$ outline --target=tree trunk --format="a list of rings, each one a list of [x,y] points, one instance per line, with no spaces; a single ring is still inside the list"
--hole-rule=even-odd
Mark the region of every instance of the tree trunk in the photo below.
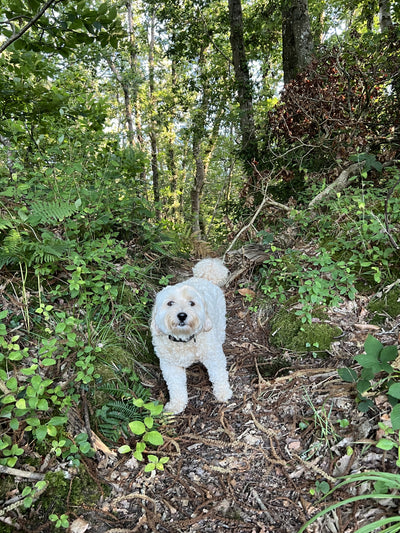
[[[124,109],[125,119],[127,126],[128,133],[127,131],[128,142],[129,146],[134,147],[134,122],[133,118],[131,101],[128,84],[125,81],[122,75],[118,70],[115,64],[111,58],[107,58],[107,62],[110,68],[115,76],[121,87],[124,95]]]
[[[246,57],[243,30],[243,17],[241,4],[241,0],[229,0],[230,35],[230,39],[235,76],[238,101],[240,109],[240,125],[242,141],[241,152],[242,157],[245,162],[251,164],[253,160],[258,160],[258,152],[254,121],[252,95],[252,86]]]
[[[283,60],[284,82],[286,84],[292,80],[296,75],[310,63],[313,55],[313,42],[310,25],[310,20],[307,0],[282,0],[282,30],[283,52]]]
[[[155,115],[155,103],[154,92],[155,88],[154,79],[154,55],[155,33],[155,18],[153,13],[151,17],[150,28],[149,54],[148,58],[149,64],[149,92],[151,109],[152,109],[150,137],[151,145],[151,165],[153,185],[153,192],[155,205],[155,209],[157,220],[160,216],[160,206],[159,208],[160,196],[159,173],[158,167],[156,126]]]
[[[380,29],[382,33],[393,27],[393,24],[390,11],[390,0],[379,0],[379,13]]]
[[[168,210],[172,218],[176,220],[180,204],[177,191],[178,181],[178,174],[176,161],[175,148],[176,143],[175,124],[176,114],[174,111],[171,118],[171,121],[166,128],[167,150],[166,154],[167,158],[166,161],[169,177],[169,183],[170,195],[168,201]],[[178,82],[175,67],[175,61],[172,57],[171,66],[171,86],[173,87],[177,86]]]
[[[202,234],[200,220],[200,201],[205,179],[205,170],[201,150],[201,140],[199,136],[195,135],[193,142],[193,154],[195,161],[195,177],[191,193],[192,230],[193,237],[197,240],[201,240]]]
[[[16,169],[14,164],[15,152],[12,148],[12,145],[8,138],[7,138],[0,134],[0,142],[6,149],[7,154],[5,163],[8,169],[10,178],[16,171]]]

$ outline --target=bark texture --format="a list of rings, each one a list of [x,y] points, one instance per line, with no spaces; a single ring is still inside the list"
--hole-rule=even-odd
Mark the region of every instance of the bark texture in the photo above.
[[[310,20],[307,0],[282,0],[282,24],[283,58],[284,84],[288,83],[304,68],[309,64],[312,58],[314,48],[310,25]]]
[[[246,55],[243,32],[243,17],[241,4],[241,0],[229,0],[230,34],[230,39],[237,91],[239,107],[240,107],[240,125],[242,140],[242,156],[245,161],[250,162],[258,159],[257,141],[255,132],[252,97],[252,87]]]

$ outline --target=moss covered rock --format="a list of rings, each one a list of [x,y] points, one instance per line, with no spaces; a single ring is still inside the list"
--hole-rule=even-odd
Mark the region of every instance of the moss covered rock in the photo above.
[[[272,345],[282,349],[286,349],[294,352],[301,353],[313,352],[322,355],[329,350],[334,339],[341,334],[340,328],[333,326],[322,321],[309,324],[304,324],[294,311],[289,311],[286,309],[281,309],[271,320],[271,331],[269,340]]]

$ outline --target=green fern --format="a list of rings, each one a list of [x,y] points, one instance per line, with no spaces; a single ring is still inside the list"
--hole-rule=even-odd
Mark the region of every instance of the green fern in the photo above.
[[[130,434],[128,426],[129,423],[135,420],[142,420],[140,409],[133,405],[132,400],[129,401],[131,402],[114,400],[103,405],[102,408],[96,411],[96,415],[98,422],[98,428],[102,435],[115,444],[121,436],[128,438]]]
[[[131,388],[126,387],[121,387],[121,384],[112,381],[100,386],[96,387],[97,391],[103,392],[110,396],[110,397],[117,398],[121,400],[130,400],[133,398],[140,398],[146,401],[150,398],[150,390],[146,388],[140,383],[134,383]]]
[[[18,230],[13,228],[8,233],[4,238],[0,250],[0,267],[11,264],[17,264],[20,262],[24,262],[25,258],[25,253],[24,242],[21,234]]]
[[[60,222],[74,214],[79,210],[80,202],[70,203],[66,201],[57,201],[49,202],[37,201],[30,206],[32,214],[39,223],[49,223]]]
[[[71,247],[71,243],[55,237],[49,232],[42,233],[41,237],[43,241],[38,240],[37,236],[33,240],[31,235],[22,233],[13,227],[4,238],[0,250],[0,267],[7,265],[14,265],[20,263],[24,263],[30,266],[34,264],[54,263],[63,258]]]
[[[12,220],[10,219],[0,218],[0,230],[13,227],[14,224]]]
[[[71,247],[70,242],[55,238],[50,242],[39,242],[35,241],[24,244],[25,249],[28,253],[29,260],[27,261],[29,265],[36,264],[53,263],[60,259],[64,258]]]
[[[150,390],[146,388],[139,382],[129,380],[129,384],[118,380],[112,380],[100,385],[96,385],[96,391],[104,393],[111,398],[96,411],[96,419],[99,432],[112,443],[116,443],[120,437],[129,438],[130,434],[128,427],[129,422],[136,420],[143,420],[144,415],[141,410],[133,404],[132,400],[138,397],[148,402],[150,395]]]

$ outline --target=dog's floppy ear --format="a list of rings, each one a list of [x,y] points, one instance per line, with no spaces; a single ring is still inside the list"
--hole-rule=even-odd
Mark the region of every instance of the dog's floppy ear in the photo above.
[[[151,330],[155,332],[158,335],[162,334],[162,332],[158,326],[156,320],[155,321],[155,316],[156,314],[154,309],[152,313],[151,324]]]
[[[210,331],[212,329],[213,325],[211,320],[206,310],[205,313],[205,318],[203,327],[203,331],[206,332]]]

